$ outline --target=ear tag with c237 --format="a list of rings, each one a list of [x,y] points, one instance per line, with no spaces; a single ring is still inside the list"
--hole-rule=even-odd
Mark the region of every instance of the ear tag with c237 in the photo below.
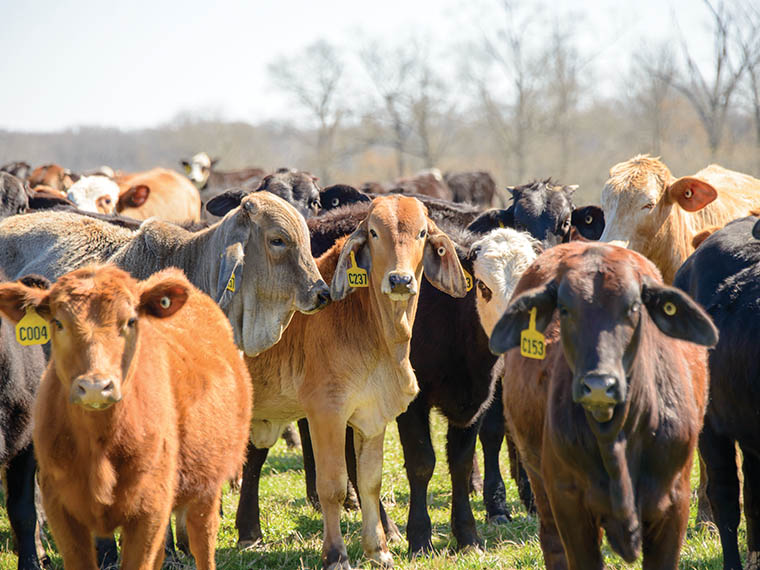
[[[230,277],[230,278],[226,287],[226,290],[233,292],[235,292],[236,288],[235,280],[235,276],[234,272],[233,272]]]
[[[368,274],[366,270],[357,266],[354,251],[350,251],[351,266],[346,270],[349,286],[355,288],[368,287]]]
[[[529,328],[521,331],[520,346],[520,352],[523,357],[543,360],[545,357],[545,338],[543,334],[536,330],[536,321],[537,307],[532,307],[530,313]]]
[[[25,346],[46,344],[50,339],[50,326],[48,322],[37,313],[35,308],[31,306],[27,308],[25,316],[18,322],[15,329],[17,342]]]

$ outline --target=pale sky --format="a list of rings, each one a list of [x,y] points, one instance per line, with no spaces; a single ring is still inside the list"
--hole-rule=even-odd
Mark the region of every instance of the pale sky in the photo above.
[[[415,33],[447,45],[477,39],[480,26],[488,24],[490,0],[382,0],[276,0],[221,1],[132,0],[128,2],[95,0],[10,0],[3,5],[3,29],[0,38],[0,129],[43,131],[81,125],[133,128],[155,126],[185,111],[253,122],[288,118],[293,103],[268,80],[267,64],[280,55],[291,56],[321,37],[345,49],[359,48],[368,36],[392,42]],[[542,9],[577,20],[577,40],[586,55],[598,54],[592,64],[602,92],[612,92],[637,46],[676,38],[672,28],[672,13],[706,57],[712,41],[698,42],[706,33],[706,8],[701,0],[587,0],[583,2],[543,0]],[[441,65],[447,65],[451,52],[440,57]]]

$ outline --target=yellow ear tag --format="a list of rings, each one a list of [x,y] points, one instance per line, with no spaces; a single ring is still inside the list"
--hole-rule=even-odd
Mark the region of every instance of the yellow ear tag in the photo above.
[[[28,307],[25,315],[18,323],[15,329],[17,342],[25,346],[46,344],[50,339],[50,328],[49,323],[37,314],[35,307]]]
[[[468,271],[463,269],[463,271],[466,281],[466,291],[469,292],[473,287],[473,279],[471,275]]]
[[[503,229],[505,228],[505,227],[502,221],[499,221],[499,227]]]
[[[226,287],[226,290],[228,290],[232,292],[235,292],[236,288],[235,287],[235,275],[233,272],[230,278]]]
[[[367,271],[362,268],[358,267],[357,263],[356,263],[354,251],[350,251],[351,266],[346,270],[349,286],[355,288],[368,287],[368,276]]]
[[[536,330],[536,319],[537,307],[532,307],[530,314],[529,328],[521,331],[520,353],[523,357],[543,360],[545,357],[545,339],[544,335]]]

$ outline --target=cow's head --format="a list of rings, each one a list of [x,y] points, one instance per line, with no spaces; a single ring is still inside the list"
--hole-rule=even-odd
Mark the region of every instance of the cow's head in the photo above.
[[[139,283],[127,273],[113,266],[92,266],[73,271],[63,276],[48,290],[31,287],[21,282],[0,285],[0,312],[16,323],[23,317],[28,307],[35,307],[38,314],[51,323],[52,358],[57,376],[68,392],[70,402],[87,410],[99,411],[107,409],[121,400],[124,392],[129,389],[129,380],[143,322],[170,317],[184,306],[192,287],[179,269],[164,270]]]
[[[23,213],[27,209],[29,198],[24,186],[23,182],[14,176],[5,172],[0,172],[0,219],[16,214]]]
[[[559,315],[560,336],[565,359],[572,374],[572,399],[586,410],[588,418],[601,426],[612,420],[616,413],[624,408],[629,390],[628,380],[637,358],[641,338],[655,327],[665,335],[705,346],[714,346],[719,333],[710,319],[690,297],[678,289],[663,285],[659,273],[653,264],[635,252],[615,246],[580,242],[574,242],[547,251],[526,271],[518,287],[521,294],[515,298],[494,328],[490,342],[491,349],[498,354],[520,345],[522,331],[529,328],[531,309],[536,308],[536,330],[543,331],[551,321],[556,308]],[[543,285],[524,291],[520,286],[525,281],[530,282],[541,272],[547,279]],[[650,354],[643,359],[655,358]]]
[[[294,169],[280,168],[275,173],[265,176],[256,191],[267,191],[276,195],[294,205],[301,214],[306,218],[317,214],[320,207],[320,190],[317,184],[318,178],[305,171],[301,171]]]
[[[197,188],[202,189],[206,186],[208,179],[213,168],[217,162],[217,159],[211,159],[209,155],[205,152],[199,152],[188,161],[183,159],[180,162],[188,178],[195,184]]]
[[[627,161],[617,164],[610,169],[610,175],[602,192],[602,204],[606,224],[600,240],[622,242],[632,249],[647,255],[650,244],[671,214],[674,207],[689,212],[695,212],[705,207],[717,198],[717,191],[709,183],[693,177],[674,178],[666,165],[659,160],[648,155],[639,155]]]
[[[352,186],[341,184],[337,184],[324,188],[320,193],[320,202],[321,206],[320,213],[358,202],[369,202],[372,200],[367,195]]]
[[[91,212],[97,212],[105,214],[111,214],[115,212],[120,198],[120,190],[118,185],[113,181],[103,176],[83,176],[69,188],[66,196],[75,206],[81,210]]]
[[[419,293],[419,283],[423,270],[428,281],[437,288],[455,297],[463,297],[466,293],[466,283],[463,271],[453,243],[435,224],[428,216],[425,206],[415,198],[400,196],[383,196],[373,200],[367,216],[343,244],[331,284],[331,296],[333,300],[341,300],[352,290],[348,280],[347,271],[351,266],[351,254],[353,253],[358,266],[368,271],[370,288],[375,294],[386,295],[393,302],[407,302]]]
[[[329,301],[329,289],[322,279],[311,254],[309,234],[304,218],[289,204],[280,198],[267,192],[256,192],[242,198],[240,206],[227,213],[214,233],[219,257],[216,274],[215,298],[232,322],[236,343],[250,356],[255,356],[277,342],[295,311],[310,313],[324,307]]]
[[[27,181],[30,187],[33,188],[39,185],[44,185],[60,191],[66,192],[68,189],[79,177],[73,173],[68,169],[56,164],[50,164],[35,168],[29,176]]]
[[[513,205],[508,209],[512,211],[512,222],[505,225],[528,233],[549,247],[569,240],[571,225],[571,218],[573,210],[572,195],[577,188],[575,185],[565,186],[555,184],[550,180],[532,182],[526,185],[507,189],[512,193]]]
[[[501,317],[509,304],[513,292],[521,275],[536,258],[541,249],[539,242],[526,233],[509,228],[496,229],[471,245],[469,256],[473,261],[473,269],[476,291],[476,306],[483,329],[489,337],[495,325]]]

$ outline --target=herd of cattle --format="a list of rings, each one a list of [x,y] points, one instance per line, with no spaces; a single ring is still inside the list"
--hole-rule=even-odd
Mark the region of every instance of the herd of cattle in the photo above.
[[[448,421],[446,449],[452,488],[451,531],[459,547],[482,547],[468,494],[481,487],[489,522],[510,521],[498,457],[506,435],[512,472],[526,508],[537,512],[547,569],[602,569],[601,535],[626,562],[643,555],[643,568],[676,568],[688,521],[692,459],[698,443],[707,497],[719,530],[726,569],[742,568],[737,539],[740,505],[736,444],[741,450],[749,568],[760,564],[760,433],[758,425],[760,363],[754,350],[760,323],[760,180],[713,165],[677,180],[660,160],[642,154],[612,167],[600,206],[574,207],[572,187],[545,180],[511,188],[508,208],[490,208],[497,196],[494,181],[484,172],[445,174],[433,170],[385,185],[319,187],[317,178],[299,169],[218,171],[206,152],[182,162],[187,176],[162,168],[128,174],[106,168],[79,175],[57,165],[8,164],[0,172],[0,459],[7,472],[6,502],[21,569],[42,568],[34,477],[38,477],[45,516],[67,568],[94,568],[119,561],[113,532],[120,528],[122,567],[157,568],[174,546],[170,518],[176,513],[178,546],[191,552],[199,569],[213,568],[222,485],[243,475],[236,524],[241,548],[262,540],[257,487],[267,452],[290,423],[299,420],[309,499],[324,515],[323,563],[326,568],[351,567],[340,529],[340,511],[356,490],[362,512],[362,546],[367,559],[388,567],[394,564],[387,543],[401,535],[380,501],[384,435],[388,422],[397,421],[410,488],[406,535],[412,555],[432,550],[427,498],[435,461],[428,416],[435,407]],[[474,449],[479,436],[484,448],[482,479]]]

